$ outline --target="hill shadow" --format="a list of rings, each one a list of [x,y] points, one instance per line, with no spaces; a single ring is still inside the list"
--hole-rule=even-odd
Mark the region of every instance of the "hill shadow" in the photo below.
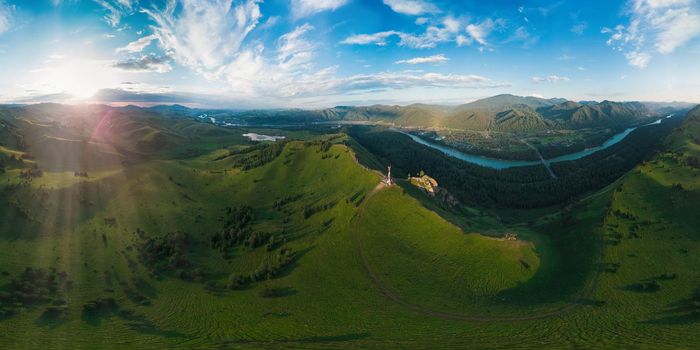
[[[700,324],[700,288],[696,289],[691,297],[674,302],[668,305],[666,309],[658,313],[660,317],[658,318],[644,321],[641,323],[652,324],[677,325]]]

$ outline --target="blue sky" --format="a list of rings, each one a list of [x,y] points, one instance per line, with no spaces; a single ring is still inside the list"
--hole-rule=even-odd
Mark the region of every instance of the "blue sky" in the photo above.
[[[700,0],[556,1],[325,0],[159,0],[42,0],[22,1],[0,0],[0,103],[28,103],[39,102],[141,104],[181,103],[196,106],[244,108],[290,107],[314,108],[345,104],[361,105],[379,103],[406,104],[417,102],[455,104],[501,93],[588,100],[700,101]]]

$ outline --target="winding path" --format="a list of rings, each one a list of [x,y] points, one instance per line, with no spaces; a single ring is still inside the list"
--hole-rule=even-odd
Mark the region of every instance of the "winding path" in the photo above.
[[[358,255],[361,261],[364,270],[374,286],[389,300],[411,311],[428,316],[442,318],[442,319],[482,323],[513,322],[535,320],[553,317],[561,316],[578,308],[585,304],[575,302],[561,307],[557,309],[540,313],[536,313],[519,316],[490,316],[462,314],[457,312],[443,311],[433,309],[412,303],[404,299],[385,284],[374,271],[367,258],[363,245],[360,232],[360,226],[361,218],[367,203],[378,192],[387,187],[385,184],[380,184],[366,195],[364,202],[360,206],[356,217],[354,237]],[[595,289],[600,272],[596,272],[591,282],[578,299],[580,301],[589,297]],[[602,253],[602,248],[598,253]]]

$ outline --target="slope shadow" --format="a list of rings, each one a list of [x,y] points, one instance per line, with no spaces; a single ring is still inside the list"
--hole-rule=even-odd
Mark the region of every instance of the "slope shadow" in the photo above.
[[[145,335],[154,335],[166,338],[181,338],[188,336],[175,330],[168,330],[160,328],[154,323],[146,318],[144,315],[137,314],[129,310],[123,310],[119,312],[118,317],[125,321],[127,326],[133,330]]]
[[[660,316],[659,318],[642,321],[642,323],[651,324],[676,325],[684,325],[700,323],[700,288],[697,288],[690,298],[683,299],[668,305],[666,309],[658,313]]]

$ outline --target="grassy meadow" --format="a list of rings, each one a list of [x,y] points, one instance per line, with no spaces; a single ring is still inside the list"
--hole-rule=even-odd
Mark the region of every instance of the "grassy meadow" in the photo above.
[[[456,211],[445,210],[435,200],[404,183],[387,188],[377,187],[382,175],[358,165],[357,158],[383,164],[346,136],[305,131],[275,130],[293,140],[273,145],[253,145],[240,136],[249,130],[227,129],[181,121],[166,126],[156,118],[143,120],[114,119],[111,133],[91,134],[86,143],[73,144],[88,132],[69,135],[71,129],[47,131],[53,150],[38,151],[49,121],[26,124],[29,147],[22,151],[12,143],[13,135],[2,135],[4,157],[28,155],[21,164],[8,162],[0,180],[0,348],[120,349],[203,348],[417,349],[422,348],[692,348],[700,343],[700,263],[699,170],[689,165],[687,159],[700,154],[700,147],[685,133],[698,126],[690,123],[669,137],[664,150],[609,187],[563,206],[514,212],[486,210],[471,202]],[[62,165],[60,147],[78,147],[83,157],[66,156],[72,163],[93,165],[71,169]],[[44,171],[40,176],[21,175],[36,164]],[[88,119],[86,131],[99,124]]]

